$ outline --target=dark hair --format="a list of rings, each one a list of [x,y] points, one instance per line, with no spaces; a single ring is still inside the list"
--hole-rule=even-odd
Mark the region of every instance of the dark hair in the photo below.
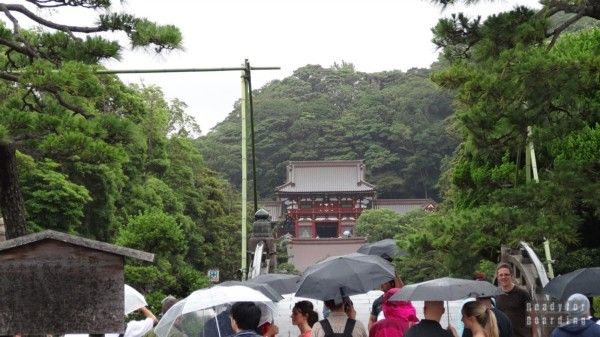
[[[172,306],[178,302],[179,302],[179,300],[171,295],[168,296],[162,300],[161,313],[161,315],[164,315]]]
[[[252,302],[237,302],[232,305],[230,310],[230,314],[233,319],[236,323],[239,329],[244,330],[257,330],[261,315],[261,310],[257,305]]]
[[[341,302],[336,304],[335,301],[336,300],[330,299],[324,301],[324,305],[330,310],[332,311],[340,309],[344,304],[344,302]]]
[[[303,300],[305,301],[300,301],[294,304],[293,310],[297,311],[299,313],[304,316],[306,316],[308,325],[311,327],[318,321],[318,316],[317,312],[314,311],[313,304],[309,301]]]
[[[503,263],[499,263],[496,268],[496,273],[497,273],[499,269],[505,268],[508,269],[511,275],[513,274],[512,268],[509,263],[501,262]]]
[[[475,273],[474,271],[473,278],[475,280],[486,280],[487,276],[485,272],[477,271]]]

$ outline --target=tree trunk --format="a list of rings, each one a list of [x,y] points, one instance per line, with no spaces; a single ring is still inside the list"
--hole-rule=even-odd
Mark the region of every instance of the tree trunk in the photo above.
[[[18,179],[16,156],[16,150],[13,143],[0,143],[0,209],[4,220],[7,239],[15,238],[26,234],[26,214],[23,197],[21,191]]]

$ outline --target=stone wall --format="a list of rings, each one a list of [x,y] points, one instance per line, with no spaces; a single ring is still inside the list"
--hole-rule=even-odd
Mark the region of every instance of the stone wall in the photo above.
[[[302,272],[308,267],[331,256],[336,256],[348,254],[356,252],[360,247],[368,241],[363,237],[353,237],[351,238],[334,238],[312,239],[294,238],[288,245],[288,250],[289,262],[292,263],[297,270]]]

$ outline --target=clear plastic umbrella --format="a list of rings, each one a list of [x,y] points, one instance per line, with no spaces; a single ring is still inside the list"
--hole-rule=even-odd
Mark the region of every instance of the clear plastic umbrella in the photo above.
[[[273,289],[270,285],[262,283],[254,283],[246,281],[247,282],[235,281],[226,281],[217,285],[227,287],[238,285],[245,286],[259,291],[265,295],[269,298],[274,302],[277,302],[283,299],[280,293]]]
[[[271,315],[275,311],[275,307],[270,299],[260,292],[245,286],[231,286],[225,287],[219,286],[215,286],[210,288],[202,289],[195,291],[187,297],[174,305],[166,312],[157,325],[154,330],[155,334],[160,337],[170,337],[181,336],[189,330],[192,331],[194,336],[204,336],[204,328],[210,319],[215,318],[217,320],[227,316],[218,316],[216,315],[226,309],[226,305],[238,302],[249,302],[262,303],[261,307],[261,311],[269,310]],[[223,322],[217,322],[216,327],[218,337],[223,335],[220,331]]]
[[[126,284],[124,286],[124,314],[127,315],[143,307],[147,306],[147,302],[142,294],[132,287]]]

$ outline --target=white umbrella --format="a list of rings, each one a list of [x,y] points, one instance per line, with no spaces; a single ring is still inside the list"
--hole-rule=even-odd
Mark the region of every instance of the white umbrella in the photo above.
[[[237,302],[257,302],[264,303],[271,313],[275,310],[273,303],[269,298],[260,292],[245,286],[237,285],[224,287],[218,286],[197,290],[192,293],[187,297],[174,305],[166,312],[157,325],[154,330],[155,334],[160,337],[168,337],[173,329],[175,324],[184,325],[183,322],[185,320],[203,323],[208,319],[215,315],[215,310],[224,305]]]
[[[124,314],[127,315],[143,307],[147,306],[147,303],[143,295],[135,289],[125,283],[124,288]]]

